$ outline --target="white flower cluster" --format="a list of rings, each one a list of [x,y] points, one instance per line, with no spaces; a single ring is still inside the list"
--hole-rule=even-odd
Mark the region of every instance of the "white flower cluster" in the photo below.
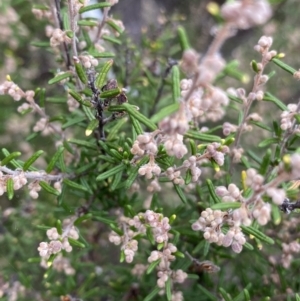
[[[130,225],[135,227],[141,233],[146,233],[146,225],[151,227],[149,228],[151,228],[154,239],[157,243],[161,243],[169,241],[168,240],[168,233],[171,228],[168,218],[159,213],[157,213],[151,210],[147,210],[145,213],[141,213],[133,217],[129,222]]]
[[[252,214],[253,216],[257,221],[260,225],[266,225],[271,218],[271,206],[270,204],[263,201],[264,200],[261,200],[257,201],[254,208],[253,209]]]
[[[124,250],[125,260],[129,263],[133,261],[133,257],[138,248],[138,242],[132,238],[139,234],[145,234],[150,227],[154,239],[157,244],[163,244],[162,250],[153,250],[148,258],[149,263],[160,260],[159,264],[157,265],[158,275],[157,285],[161,288],[165,287],[165,283],[169,278],[174,282],[182,283],[187,278],[187,274],[181,270],[173,271],[170,267],[171,261],[175,260],[174,254],[177,250],[176,246],[168,242],[169,236],[169,232],[171,228],[168,218],[159,213],[157,213],[151,210],[148,210],[144,213],[140,213],[131,219],[127,218],[123,218],[123,226],[124,234],[120,236],[112,230],[109,236],[109,241],[117,245],[122,244],[121,250]],[[145,268],[143,266],[140,271],[135,271],[136,275],[144,272]],[[129,227],[133,227],[137,230],[133,232]]]
[[[300,176],[300,154],[296,153],[295,153],[290,156],[290,165],[292,170],[291,171],[293,180],[294,179],[298,179]]]
[[[130,264],[133,260],[135,253],[138,249],[138,241],[132,238],[135,236],[140,233],[124,228],[126,232],[123,236],[119,236],[118,234],[113,231],[110,233],[109,237],[109,241],[115,244],[116,245],[120,245],[122,242],[122,246],[121,248],[124,252],[125,257],[125,261]]]
[[[196,156],[192,156],[183,162],[183,166],[185,167],[191,171],[192,178],[192,182],[197,182],[199,178],[201,175],[201,170],[198,166],[197,168],[197,160]]]
[[[151,192],[156,192],[161,191],[161,187],[156,177],[155,179],[151,181],[149,185],[147,187],[147,191],[153,193]]]
[[[30,90],[29,90],[25,92],[17,85],[13,82],[9,80],[7,80],[2,84],[0,86],[0,95],[2,95],[6,94],[11,96],[15,101],[19,101],[21,98],[25,98],[28,102],[33,101],[34,93],[35,95],[34,91]]]
[[[298,108],[297,104],[289,104],[287,105],[288,111],[284,111],[282,112],[280,117],[281,119],[281,124],[280,126],[282,130],[286,130],[291,129],[294,123],[294,115],[297,114],[297,108]]]
[[[159,127],[161,131],[165,134],[170,135],[174,135],[178,134],[183,135],[186,133],[189,128],[189,123],[188,125],[189,120],[187,118],[186,106],[185,103],[181,102],[180,105],[178,112],[170,116],[166,117],[159,123]]]
[[[295,254],[300,253],[300,246],[299,242],[295,241],[292,242],[287,244],[288,243],[282,243],[282,248],[283,252],[281,258],[281,262],[284,268],[289,268],[294,256],[292,255]]]
[[[39,119],[34,126],[33,129],[34,132],[42,132],[42,135],[45,136],[52,134],[54,131],[52,127],[50,125],[48,121],[48,118],[44,117],[43,117]]]
[[[272,16],[272,12],[270,4],[265,0],[242,0],[240,1],[234,1],[226,2],[221,8],[221,16],[229,23],[234,27],[238,29],[248,29],[254,26],[263,24],[268,21],[271,16]]]
[[[272,45],[273,41],[272,37],[262,36],[259,40],[257,45],[254,46],[254,50],[255,50],[258,52],[260,52],[265,60],[270,61],[273,57],[277,55],[277,52],[274,50],[269,51],[269,50]],[[257,66],[259,72],[262,68],[263,67],[261,63],[257,64]],[[266,81],[263,83],[262,83],[263,85]]]
[[[286,197],[286,193],[284,189],[280,189],[271,187],[266,190],[266,194],[271,197],[273,202],[277,205],[281,205],[284,201]]]
[[[205,57],[203,61],[201,63],[199,67],[199,72],[200,74],[197,83],[204,87],[206,87],[212,83],[221,70],[225,67],[226,63],[225,61],[219,53],[215,53],[213,54]],[[211,88],[215,89],[214,87]]]
[[[15,175],[9,175],[3,174],[0,170],[0,196],[4,194],[7,190],[7,181],[8,179],[12,179],[13,181],[13,188],[14,190],[18,190],[27,184],[27,179],[24,174],[22,172]]]
[[[182,60],[181,58],[180,66],[183,72],[188,75],[192,75],[197,71],[199,63],[200,55],[193,49],[188,49],[183,52]]]
[[[67,275],[74,275],[75,273],[75,269],[71,266],[69,258],[63,257],[63,256],[60,252],[54,259],[52,263],[52,268],[58,272],[63,272]],[[50,267],[49,266],[45,257],[43,257],[40,265],[44,268],[46,269]]]
[[[165,137],[164,146],[166,151],[168,155],[173,156],[174,156],[177,158],[181,158],[188,152],[187,148],[183,142],[183,136],[179,134],[175,134],[175,135]]]
[[[224,91],[216,87],[210,86],[204,90],[201,86],[193,90],[193,91],[187,100],[186,105],[186,120],[189,121],[195,118],[198,118],[200,122],[204,122],[208,120],[215,121],[219,120],[225,115],[224,107],[228,105],[229,101],[228,97]],[[180,84],[181,90],[181,95],[184,99],[188,94],[191,88],[193,83],[191,79],[183,79]],[[218,73],[210,74],[210,76],[214,76]],[[205,74],[203,71],[199,74]],[[204,79],[208,81],[211,79]],[[206,71],[211,72],[211,70]]]
[[[131,271],[132,275],[134,275],[138,277],[141,277],[146,271],[148,267],[148,265],[142,264],[135,264]]]
[[[156,154],[158,150],[157,143],[155,140],[155,133],[143,133],[145,134],[138,135],[131,149],[131,153],[138,156],[142,156],[145,154],[151,154],[155,155]]]
[[[216,188],[216,194],[221,197],[223,202],[233,202],[241,200],[240,197],[241,197],[241,193],[238,187],[233,183],[232,183],[228,185],[228,189],[224,186],[220,186]]]
[[[151,210],[148,210],[144,213],[140,213],[131,219],[124,219],[123,224],[124,234],[121,236],[116,233],[117,232],[112,231],[109,236],[109,241],[117,245],[122,244],[121,248],[124,252],[126,262],[132,262],[136,251],[138,250],[138,244],[137,240],[133,239],[136,235],[141,234],[145,234],[147,227],[150,227],[155,241],[158,243],[168,242],[168,231],[170,230],[169,219],[161,214],[155,212]],[[134,231],[128,228],[133,226],[138,231]]]
[[[24,286],[18,281],[13,281],[2,283],[2,281],[1,280],[0,287],[0,296],[1,300],[3,297],[8,301],[15,301],[20,300],[21,297],[23,300],[26,290],[25,286]]]
[[[229,147],[225,145],[221,145],[220,143],[214,142],[210,144],[209,144],[206,149],[211,158],[220,166],[222,166],[224,163],[225,158],[224,154],[229,153]]]
[[[173,167],[169,167],[166,171],[166,175],[169,179],[170,180],[175,184],[179,185],[183,185],[184,184],[184,180],[181,178],[181,174],[180,170],[175,171]]]
[[[175,253],[177,250],[176,246],[170,243],[168,243],[166,247],[161,251],[152,251],[151,254],[148,259],[148,262],[151,263],[160,259],[160,261],[157,267],[158,270],[157,274],[158,278],[157,283],[158,287],[163,288],[165,287],[165,284],[170,277],[175,284],[175,282],[179,283],[183,283],[186,278],[187,278],[187,274],[181,270],[172,271],[170,267],[171,262],[175,260],[175,256],[171,253]]]
[[[55,47],[60,46],[61,43],[67,43],[67,44],[71,43],[71,38],[67,36],[66,32],[61,30],[60,28],[54,28],[50,26],[48,26],[46,30],[46,34],[49,38],[50,36],[50,43],[51,47]]]
[[[31,182],[28,186],[30,196],[34,199],[37,199],[39,195],[38,193],[41,189],[41,186],[39,185],[39,181],[36,180],[36,181]]]
[[[40,9],[34,8],[33,7],[32,12],[37,19],[40,20],[44,18],[48,20],[51,20],[52,18],[52,12],[50,10],[44,9]]]
[[[251,168],[246,171],[246,185],[251,188],[255,191],[256,191],[260,190],[264,182],[264,177],[258,173],[255,169]]]
[[[154,175],[155,176],[159,176],[161,172],[161,168],[155,163],[155,160],[153,155],[150,155],[150,159],[149,163],[144,165],[139,168],[138,173],[143,176],[144,176],[148,179],[152,179]]]
[[[204,231],[204,237],[208,242],[213,243],[227,247],[231,246],[232,250],[237,253],[240,253],[244,244],[245,244],[246,240],[239,226],[236,224],[234,222],[227,212],[223,212],[219,210],[212,210],[211,208],[207,208],[206,210],[201,212],[201,215],[197,221],[192,224],[192,229],[195,231]],[[227,233],[225,235],[222,231],[222,225],[227,222],[232,221],[231,225]]]
[[[89,68],[98,66],[98,60],[92,56],[90,55],[80,55],[79,58],[81,62],[84,67],[84,68],[89,69]]]
[[[66,252],[70,252],[72,251],[72,247],[69,242],[68,239],[69,238],[76,240],[80,237],[79,236],[78,230],[73,224],[74,221],[70,219],[66,219],[65,221],[64,219],[63,225],[62,234],[59,234],[56,228],[52,228],[48,230],[47,231],[47,235],[50,241],[49,243],[47,242],[41,242],[38,247],[39,255],[47,260],[52,254],[56,254],[60,252],[61,250],[65,250]]]

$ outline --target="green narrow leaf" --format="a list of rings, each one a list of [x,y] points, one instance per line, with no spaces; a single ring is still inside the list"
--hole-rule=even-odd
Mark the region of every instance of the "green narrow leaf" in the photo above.
[[[185,195],[182,189],[179,185],[175,184],[173,184],[174,187],[179,197],[184,204],[188,203],[187,202],[186,196]]]
[[[172,300],[172,296],[171,283],[171,279],[169,275],[168,279],[165,284],[165,288],[167,300],[170,301]]]
[[[173,101],[174,103],[178,103],[181,94],[180,93],[180,74],[178,66],[173,66],[172,69],[172,91]]]
[[[108,134],[106,138],[107,140],[108,141],[113,140],[117,135],[120,129],[128,122],[128,118],[121,118],[123,119],[119,119],[114,126],[110,129]]]
[[[40,186],[47,192],[56,196],[59,196],[60,194],[60,192],[51,186],[46,182],[44,181],[40,181],[39,183],[39,187]]]
[[[251,119],[250,124],[256,125],[256,126],[266,130],[270,132],[272,132],[272,129],[262,122],[254,121],[252,121]]]
[[[84,6],[80,8],[79,13],[81,14],[88,11],[92,10],[99,9],[107,7],[109,7],[112,5],[108,2],[99,2],[101,3],[91,4],[93,5]]]
[[[107,35],[103,35],[102,38],[104,40],[110,42],[114,44],[122,45],[122,43],[119,39],[115,38],[112,37]]]
[[[107,75],[110,69],[113,64],[114,61],[111,59],[106,62],[101,69],[100,73],[98,74],[96,78],[95,83],[96,88],[101,89],[104,85],[106,81]]]
[[[63,181],[63,183],[72,188],[83,191],[84,192],[89,192],[89,189],[82,185],[70,180],[66,178]]]
[[[180,104],[181,103],[177,102],[170,105],[159,110],[159,112],[158,112],[151,117],[150,120],[154,123],[156,123],[160,121],[164,118],[171,115],[179,110]]]
[[[14,194],[14,183],[12,178],[8,178],[8,179],[6,183],[6,188],[9,201],[10,200],[13,198]]]
[[[216,210],[224,210],[235,209],[240,208],[241,204],[240,202],[225,202],[221,203],[217,203],[211,206],[211,209]]]
[[[239,293],[233,300],[236,301],[244,301],[245,297],[246,299],[245,294],[245,289],[248,293],[249,295],[249,290],[251,289],[252,285],[251,283],[248,283],[246,287],[245,286],[244,290]],[[245,299],[248,301],[251,301],[249,300]]]
[[[269,244],[273,244],[275,243],[273,239],[269,237],[262,232],[255,228],[251,226],[246,227],[246,226],[241,225],[243,232],[249,235],[251,235],[262,241],[263,241]]]
[[[267,173],[268,169],[270,166],[272,153],[271,149],[268,149],[265,154],[262,160],[262,162],[260,166],[259,172],[261,175],[265,175]]]
[[[205,142],[222,142],[222,140],[219,136],[213,135],[208,134],[199,132],[197,131],[190,130],[184,135],[187,139],[188,138],[199,140]]]
[[[252,159],[260,165],[261,165],[261,158],[254,153],[253,151],[249,150],[247,150],[247,153],[251,159]]]
[[[62,235],[63,230],[62,229],[62,225],[61,220],[57,220],[56,223],[56,227],[58,234]]]
[[[43,150],[40,150],[36,152],[26,161],[25,162],[23,166],[23,171],[26,171],[44,152]]]
[[[48,81],[48,84],[51,85],[59,82],[63,80],[72,76],[73,75],[69,72],[65,72],[63,73],[55,76],[55,77]]]
[[[113,98],[117,96],[121,93],[121,89],[120,88],[117,88],[109,90],[103,92],[100,94],[100,98]]]
[[[85,244],[82,243],[76,240],[69,237],[68,236],[68,240],[71,245],[75,247],[85,248],[86,247]]]
[[[228,98],[231,100],[240,104],[243,104],[243,100],[231,94],[227,93]]]
[[[124,107],[126,111],[127,111],[129,115],[134,117],[135,118],[140,122],[150,129],[151,131],[155,131],[157,128],[157,126],[149,119],[138,111],[136,107],[127,103],[125,103],[120,106],[117,107]],[[114,106],[112,107],[116,107],[118,106]]]
[[[197,286],[203,295],[205,295],[209,300],[214,301],[218,301],[219,299],[206,289],[206,288],[199,284],[197,284]]]
[[[106,21],[106,25],[107,24],[113,29],[120,34],[124,31],[124,29],[117,25],[113,20],[110,19]]]
[[[52,158],[49,163],[46,169],[46,172],[49,173],[52,171],[55,166],[56,162],[60,159],[59,158],[62,154],[64,150],[64,147],[62,146],[60,146],[57,151]]]
[[[161,289],[162,288],[156,287],[142,300],[145,301],[149,301],[153,299],[159,292]]]
[[[90,136],[93,132],[98,126],[99,125],[99,121],[96,119],[92,119],[94,120],[91,120],[85,131],[85,135],[88,136]]]
[[[258,73],[259,71],[257,64],[258,63],[254,60],[252,60],[251,63],[252,68],[255,73]]]
[[[110,177],[124,170],[125,169],[125,165],[121,164],[117,166],[116,166],[101,174],[96,178],[96,181],[102,181],[109,177]]]
[[[294,296],[296,297],[296,301],[300,301],[300,297],[298,293]]]
[[[147,276],[148,275],[156,268],[159,263],[160,263],[161,259],[157,259],[157,260],[150,263],[146,271]]]
[[[221,287],[219,289],[220,293],[222,296],[224,300],[225,301],[233,301],[233,300],[229,294]]]
[[[258,144],[258,147],[262,148],[263,147],[269,146],[271,144],[278,144],[278,142],[279,142],[277,137],[271,137],[273,138],[269,138],[265,139]]]
[[[283,111],[288,111],[288,109],[286,105],[280,100],[271,94],[272,93],[267,92],[264,94],[263,101],[268,101],[272,102],[279,108]]]
[[[79,103],[83,106],[88,107],[92,107],[92,104],[88,101],[84,101],[81,96],[80,94],[75,91],[71,90],[68,90],[68,93]]]
[[[96,119],[90,107],[84,106],[82,108],[87,117],[88,117],[89,121],[91,121],[95,119]]]
[[[84,19],[77,21],[77,24],[80,26],[91,26],[93,27],[98,25],[98,22],[94,20],[91,20]]]
[[[185,29],[181,26],[179,26],[177,30],[179,38],[180,44],[182,51],[185,51],[191,48],[189,43],[187,35]]]
[[[119,183],[121,182],[123,174],[123,170],[122,172],[120,172],[116,174],[115,175],[113,180],[110,186],[110,187],[112,191],[116,189]]]
[[[124,235],[123,231],[117,227],[114,223],[110,223],[109,225],[111,229],[119,235],[121,236]]]
[[[67,122],[62,125],[62,129],[65,129],[76,124],[79,124],[81,122],[86,121],[86,117],[84,116],[79,116],[68,120]]]
[[[297,70],[283,62],[279,59],[275,57],[272,59],[272,63],[273,62],[278,66],[292,75],[294,75],[295,72],[297,72]]]
[[[92,149],[97,150],[97,147],[95,143],[88,142],[84,140],[82,140],[70,138],[69,140],[68,138],[68,141],[69,143],[74,144],[88,148]]]
[[[222,202],[222,201],[216,193],[215,190],[215,188],[211,180],[209,179],[207,179],[206,182],[209,192],[215,203],[217,203],[217,204]]]
[[[134,117],[130,115],[130,119],[132,123],[134,129],[136,133],[136,135],[138,135],[143,134],[143,130],[138,120],[134,118]]]
[[[189,185],[191,182],[192,178],[192,174],[190,169],[189,168],[186,172],[185,181],[185,185]]]
[[[96,58],[114,58],[115,56],[115,54],[111,52],[99,52],[91,50],[90,52],[90,56],[91,55]],[[103,88],[101,87],[103,86],[99,87],[97,88]]]
[[[45,105],[45,101],[46,89],[44,88],[42,88],[39,93],[39,103],[40,107],[44,107]]]
[[[76,72],[78,76],[78,77],[83,84],[87,84],[87,80],[88,81],[86,73],[82,65],[77,58],[75,62],[75,64],[74,62]],[[76,61],[78,60],[78,62]]]
[[[6,149],[2,149],[2,151],[6,157],[1,161],[1,166],[5,166],[6,165],[15,158],[20,156],[21,154],[21,152],[17,152],[9,153]]]

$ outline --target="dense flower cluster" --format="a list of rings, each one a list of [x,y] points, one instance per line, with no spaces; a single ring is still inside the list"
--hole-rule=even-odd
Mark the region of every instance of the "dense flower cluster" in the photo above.
[[[246,242],[244,235],[241,230],[241,229],[231,216],[227,212],[223,212],[219,210],[214,210],[207,208],[206,210],[201,212],[201,215],[197,221],[192,224],[192,229],[195,231],[202,231],[204,232],[203,236],[208,242],[213,243],[227,247],[231,246],[232,250],[237,253],[241,253],[243,246]],[[222,225],[226,223],[231,226],[226,234],[222,232]]]
[[[159,264],[157,266],[157,277],[158,275],[157,285],[161,288],[165,287],[165,283],[169,278],[174,282],[182,283],[187,278],[187,274],[181,270],[173,271],[170,266],[171,262],[175,260],[174,254],[177,250],[176,246],[168,242],[169,238],[169,231],[171,227],[169,223],[169,219],[161,214],[148,209],[145,213],[140,213],[131,219],[127,218],[122,218],[124,235],[120,236],[116,232],[112,231],[109,236],[109,241],[117,245],[122,245],[121,248],[124,253],[126,262],[132,262],[135,253],[138,249],[138,242],[133,238],[140,234],[147,234],[147,229],[151,229],[151,234],[154,240],[157,244],[163,244],[163,249],[152,251],[148,258],[148,262],[151,263],[155,261],[160,260]],[[144,266],[141,271],[133,272],[136,274],[141,274],[144,270]],[[137,229],[135,231],[131,230],[131,228]]]
[[[234,1],[226,2],[221,8],[221,14],[223,18],[233,26],[239,29],[247,29],[257,25],[263,24],[268,21],[268,19],[272,16],[272,12],[270,4],[265,0],[241,0],[239,1]]]
[[[52,228],[48,230],[47,231],[47,235],[50,241],[51,242],[41,242],[38,247],[39,255],[46,260],[53,254],[56,254],[64,250],[67,252],[71,252],[72,251],[72,247],[69,242],[69,238],[76,240],[78,240],[79,236],[79,233],[77,228],[73,225],[74,221],[74,217],[73,219],[65,219],[63,222],[63,227],[62,232],[63,233],[59,234],[57,228]]]

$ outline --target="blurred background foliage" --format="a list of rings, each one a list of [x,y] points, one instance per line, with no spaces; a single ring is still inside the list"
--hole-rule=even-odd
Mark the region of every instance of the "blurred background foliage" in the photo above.
[[[155,277],[146,274],[141,281],[132,276],[126,264],[119,264],[119,249],[108,243],[108,228],[105,224],[90,221],[81,225],[80,231],[83,239],[88,242],[89,248],[82,250],[77,248],[70,255],[72,265],[78,273],[74,277],[51,271],[47,274],[39,265],[37,247],[40,242],[45,240],[45,228],[40,229],[37,225],[54,226],[57,219],[62,219],[70,215],[87,201],[72,192],[67,195],[67,208],[57,207],[52,197],[42,192],[38,200],[32,200],[25,190],[17,191],[13,200],[8,201],[6,194],[0,197],[0,285],[18,280],[27,290],[26,297],[19,296],[17,300],[58,300],[60,296],[71,294],[83,300],[142,300],[139,296],[148,294],[155,285]],[[113,72],[121,85],[132,88],[128,94],[129,102],[138,105],[143,113],[149,116],[169,58],[180,60],[181,54],[176,31],[179,24],[185,27],[192,46],[201,53],[205,53],[212,38],[212,28],[220,21],[210,15],[206,8],[210,2],[206,0],[121,0],[112,11],[114,17],[122,19],[127,31],[122,37],[123,45],[112,46],[115,53]],[[173,228],[180,232],[183,238],[177,246],[194,245],[196,249],[204,251],[200,260],[207,259],[218,262],[221,269],[220,273],[213,275],[198,272],[199,280],[190,279],[182,285],[186,300],[222,300],[217,295],[217,287],[223,287],[237,300],[246,300],[242,291],[246,286],[255,300],[295,300],[288,296],[289,289],[295,292],[300,291],[300,280],[298,276],[300,260],[296,259],[288,270],[269,264],[268,255],[280,256],[280,249],[276,246],[266,247],[257,240],[254,251],[244,250],[239,256],[222,247],[205,245],[205,240],[199,240],[199,235],[191,230],[189,221],[199,215],[191,205],[188,209],[175,201],[172,205],[162,201],[165,207],[164,214],[178,214],[178,219]],[[51,52],[47,49],[32,46],[30,41],[47,41],[44,31],[45,21],[36,19],[31,12],[32,4],[44,4],[43,1],[8,0],[0,2],[0,82],[4,82],[6,73],[25,90],[46,87],[46,97],[57,96],[66,97],[62,87],[48,85],[48,80],[52,78],[57,65]],[[300,33],[299,18],[300,8],[297,0],[271,0],[275,16],[263,27],[239,32],[224,44],[222,52],[227,61],[237,60],[239,64],[238,70],[250,80],[243,83],[228,76],[219,81],[222,87],[250,87],[253,75],[249,63],[258,56],[252,49],[262,34],[274,37],[273,49],[286,53],[285,62],[297,69],[300,65],[299,47]],[[44,149],[51,155],[55,150],[53,141],[40,135],[30,140],[30,133],[36,118],[23,118],[16,110],[19,104],[9,97],[0,95],[0,145],[10,151],[21,150],[23,160],[39,149]],[[276,74],[267,85],[268,90],[286,103],[295,103],[300,97],[299,84],[286,73],[270,63],[269,72],[275,70]],[[143,197],[134,195],[118,195],[117,199],[107,190],[98,191],[104,196],[101,209],[108,214],[117,206],[132,202],[137,210],[142,208]],[[47,109],[50,115],[70,114],[65,103],[47,103]],[[279,112],[272,112],[274,107],[266,103],[258,109],[270,124],[274,118],[279,118]],[[157,109],[164,107],[170,98],[170,88],[168,80]],[[288,221],[286,225],[271,225],[268,234],[290,231]],[[204,198],[207,188],[200,188],[195,198],[201,203],[208,204]],[[176,261],[176,268],[187,268],[191,263],[186,257]],[[291,231],[296,235],[299,229],[298,213],[293,213],[294,227]],[[248,146],[255,145],[256,137],[244,136],[249,139]],[[44,169],[46,161],[40,160],[37,165]],[[231,119],[236,120],[237,112],[233,109]],[[0,300],[14,300],[4,295]],[[144,286],[135,286],[139,280]],[[144,255],[136,260],[143,262]],[[165,300],[157,295],[156,300]],[[220,5],[225,1],[215,1]],[[263,298],[271,295],[271,299]]]

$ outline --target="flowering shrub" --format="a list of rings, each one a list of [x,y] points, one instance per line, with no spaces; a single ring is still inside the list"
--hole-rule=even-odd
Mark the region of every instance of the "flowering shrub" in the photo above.
[[[152,40],[145,32],[141,48],[131,42],[121,21],[113,18],[111,8],[119,5],[117,0],[93,3],[79,0],[54,1],[23,8],[38,25],[25,29],[18,1],[1,3],[3,25],[0,43],[6,51],[0,75],[0,100],[9,110],[8,115],[3,108],[1,134],[3,147],[0,165],[1,228],[0,298],[4,300],[173,300],[300,300],[298,278],[293,275],[299,264],[296,258],[300,251],[298,237],[300,201],[297,201],[300,173],[300,152],[299,143],[300,103],[290,103],[290,99],[281,100],[269,92],[269,85],[274,85],[275,70],[285,71],[290,82],[300,79],[299,72],[283,61],[284,55],[273,47],[273,38],[268,35],[261,36],[251,53],[249,75],[254,79],[250,83],[235,61],[227,61],[222,54],[222,45],[238,33],[269,22],[276,7],[265,0],[243,0],[227,1],[221,7],[211,1],[206,8],[216,20],[212,42],[202,54],[192,48],[184,28],[178,24],[179,17],[158,16],[162,29]],[[25,72],[19,62],[18,50],[27,47],[30,64]]]

